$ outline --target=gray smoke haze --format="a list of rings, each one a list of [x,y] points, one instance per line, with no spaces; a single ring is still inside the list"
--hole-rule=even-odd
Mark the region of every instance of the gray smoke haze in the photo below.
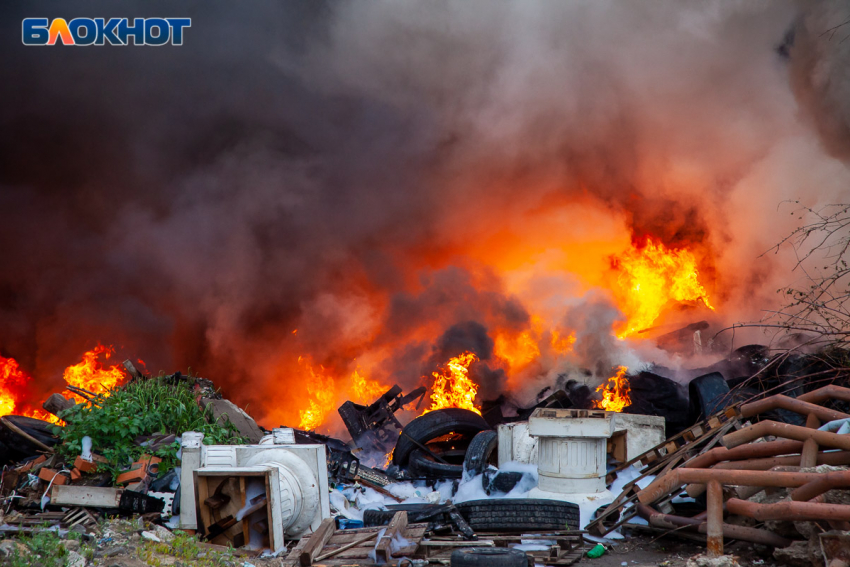
[[[39,380],[40,393],[57,389],[60,371],[97,342],[116,345],[122,356],[141,357],[151,371],[191,368],[219,383],[232,399],[251,406],[267,426],[294,422],[305,397],[296,357],[303,354],[344,376],[361,363],[377,378],[413,387],[430,371],[448,330],[471,320],[486,329],[528,329],[531,311],[547,310],[558,323],[582,324],[574,365],[595,369],[656,355],[652,347],[619,347],[605,330],[618,315],[603,292],[590,294],[570,269],[529,275],[521,286],[493,266],[500,242],[557,241],[560,233],[595,242],[611,231],[625,243],[649,234],[671,245],[688,244],[704,259],[721,321],[749,320],[777,301],[775,290],[787,281],[790,256],[759,257],[796,223],[778,203],[800,197],[810,206],[847,199],[850,98],[847,94],[847,43],[818,34],[848,12],[846,1],[815,13],[794,2],[491,2],[462,0],[429,2],[139,3],[85,2],[4,4],[0,101],[0,354],[14,357]],[[19,42],[22,17],[192,16],[183,47],[27,48]],[[550,236],[540,218],[552,209],[565,211]],[[543,378],[559,372],[553,358],[527,378]],[[779,49],[791,28],[797,30],[785,56]]]

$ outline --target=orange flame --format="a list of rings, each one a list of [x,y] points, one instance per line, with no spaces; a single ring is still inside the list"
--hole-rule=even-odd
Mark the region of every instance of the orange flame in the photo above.
[[[312,397],[308,401],[307,409],[299,410],[300,423],[299,429],[312,431],[321,425],[335,406],[335,399],[334,380],[326,374],[324,367],[320,366],[318,373],[309,361],[303,357],[299,357],[298,362],[304,365],[307,371],[306,381],[308,394]]]
[[[93,349],[83,354],[83,358],[81,362],[66,368],[63,378],[69,385],[85,389],[93,393],[109,396],[112,389],[124,380],[125,375],[122,369],[116,365],[105,367],[97,360],[101,354],[108,360],[115,351],[110,347],[99,345]],[[85,399],[73,393],[72,397],[79,403],[86,403]]]
[[[21,369],[15,359],[0,356],[0,415],[8,415],[16,413],[24,416],[42,420],[61,425],[61,420],[52,414],[40,408],[19,408],[22,387],[31,380],[30,376]]]
[[[424,411],[422,415],[431,411],[446,408],[460,408],[470,410],[481,415],[480,411],[473,403],[479,387],[469,377],[469,366],[479,358],[472,352],[465,352],[455,357],[451,358],[439,372],[433,372],[434,381],[431,395],[432,405]]]
[[[623,366],[619,366],[616,374],[608,379],[607,384],[600,385],[595,392],[601,392],[603,397],[602,401],[594,401],[594,407],[608,411],[621,412],[623,408],[631,404],[629,393],[630,389],[628,379],[624,376],[628,369]]]
[[[13,413],[17,404],[17,397],[14,391],[20,388],[28,382],[31,378],[19,368],[17,361],[12,358],[7,358],[0,356],[0,415],[8,415]]]
[[[576,342],[576,337],[574,332],[569,333],[567,336],[561,336],[560,332],[557,329],[552,331],[551,336],[551,346],[556,353],[567,353],[572,351],[574,343]]]
[[[619,303],[629,319],[617,334],[620,339],[652,326],[670,300],[681,302],[701,300],[708,308],[714,310],[708,299],[706,290],[699,281],[696,256],[690,251],[683,249],[668,249],[661,243],[656,243],[648,238],[644,248],[631,250],[616,258],[616,265],[620,271],[618,281],[620,289],[614,292],[619,296]]]
[[[352,373],[350,381],[350,389],[352,400],[356,403],[367,404],[371,404],[387,390],[383,385],[376,381],[367,378],[359,373],[359,368]]]

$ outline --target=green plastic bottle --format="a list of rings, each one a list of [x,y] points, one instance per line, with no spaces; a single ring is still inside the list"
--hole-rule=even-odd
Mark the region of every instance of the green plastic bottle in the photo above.
[[[601,544],[597,544],[596,546],[591,549],[586,553],[587,557],[595,559],[601,557],[606,551],[605,547]]]

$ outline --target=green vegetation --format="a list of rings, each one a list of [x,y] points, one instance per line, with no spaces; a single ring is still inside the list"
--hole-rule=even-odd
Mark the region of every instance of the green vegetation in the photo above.
[[[42,531],[33,535],[21,535],[15,538],[27,551],[23,551],[17,547],[11,548],[11,552],[6,561],[7,567],[29,567],[37,562],[45,567],[63,567],[68,553],[63,541],[55,531]],[[90,555],[90,550],[84,547],[79,552],[84,555]],[[79,534],[69,533],[69,539],[75,538],[79,541]]]
[[[82,439],[87,436],[91,437],[94,452],[106,458],[110,462],[100,467],[117,475],[122,468],[150,451],[134,442],[138,436],[160,434],[181,434],[189,430],[204,433],[206,444],[236,444],[245,442],[228,420],[213,423],[211,415],[200,408],[190,385],[186,381],[173,382],[161,376],[145,380],[132,382],[122,387],[114,389],[108,397],[98,396],[94,404],[79,404],[62,412],[61,417],[66,423],[65,428],[55,428],[62,442],[57,448],[61,455],[72,460],[82,452]],[[156,456],[163,459],[158,471],[163,474],[178,464],[176,456],[180,444],[176,442],[152,452]]]
[[[174,540],[165,543],[146,542],[137,549],[137,557],[147,564],[156,567],[171,564],[171,561],[163,561],[161,556],[169,556],[193,566],[206,567],[231,567],[234,563],[233,550],[229,548],[225,551],[214,551],[200,546],[198,536],[193,536],[181,531],[176,531]]]

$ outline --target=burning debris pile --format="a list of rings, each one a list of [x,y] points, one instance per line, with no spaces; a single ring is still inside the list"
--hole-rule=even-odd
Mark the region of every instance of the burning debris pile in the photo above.
[[[452,553],[473,553],[485,543],[506,554],[527,539],[536,543],[524,552],[545,565],[570,565],[590,549],[583,534],[588,532],[610,547],[626,534],[649,532],[704,541],[710,555],[722,555],[725,544],[742,541],[760,545],[778,559],[795,556],[842,558],[843,531],[850,520],[850,378],[847,352],[839,347],[807,355],[786,352],[772,355],[764,347],[748,346],[704,369],[685,388],[649,370],[631,375],[623,366],[595,390],[573,382],[542,397],[534,406],[515,408],[497,400],[476,403],[476,388],[468,373],[476,355],[464,351],[432,374],[433,384],[405,394],[396,384],[367,405],[347,401],[337,409],[351,437],[346,441],[307,430],[281,427],[266,431],[236,405],[221,397],[211,381],[179,374],[148,378],[130,361],[104,369],[96,359],[109,349],[94,350],[66,372],[70,399],[54,393],[43,407],[54,415],[51,422],[14,414],[0,418],[5,465],[1,489],[4,500],[3,531],[39,535],[47,523],[58,534],[78,533],[87,543],[103,539],[101,517],[144,518],[143,540],[173,539],[175,529],[194,534],[214,551],[236,548],[261,564],[263,551],[292,565],[389,563],[400,557],[447,560]],[[13,382],[27,381],[20,369],[7,359]],[[284,505],[281,498],[294,498],[297,506]]]

